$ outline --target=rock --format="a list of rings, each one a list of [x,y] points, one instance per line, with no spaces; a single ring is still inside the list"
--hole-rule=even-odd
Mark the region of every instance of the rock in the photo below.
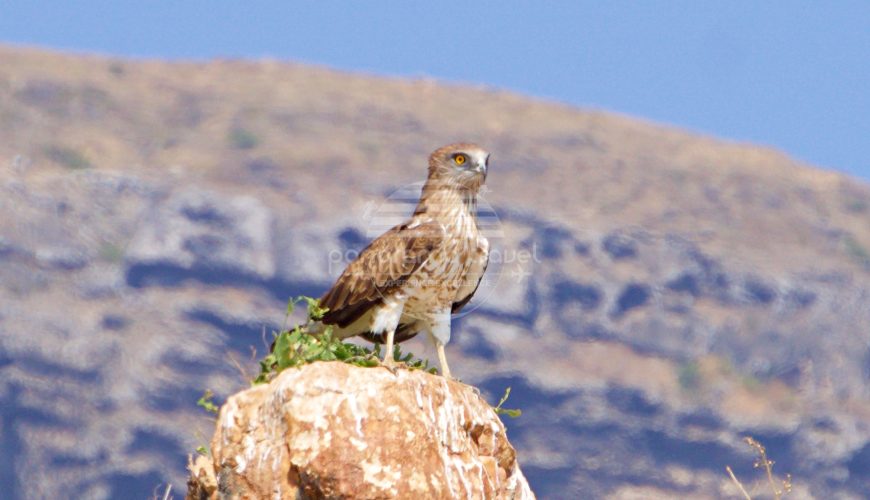
[[[637,243],[631,236],[621,233],[611,233],[602,240],[602,247],[614,260],[629,259],[635,258],[638,254]]]
[[[35,257],[37,262],[42,268],[67,271],[76,270],[83,268],[88,265],[88,257],[82,250],[68,247],[43,247],[35,249]]]
[[[175,195],[149,217],[134,237],[127,251],[126,258],[128,267],[162,265],[171,266],[185,270],[197,269],[219,271],[225,275],[249,276],[264,279],[270,279],[275,273],[275,264],[272,252],[272,233],[273,217],[269,208],[255,198],[247,196],[227,197],[221,193],[196,190],[188,190]]]
[[[217,481],[215,475],[214,468],[210,460],[206,457],[202,455],[198,455],[194,458],[189,456],[188,463],[188,470],[190,474],[188,481],[188,492],[186,498],[191,499],[208,499],[217,493]]]
[[[212,444],[212,468],[204,471],[201,460],[192,465],[188,498],[535,498],[516,460],[516,452],[506,438],[505,428],[497,415],[472,387],[420,371],[398,370],[395,375],[383,368],[362,368],[338,362],[322,362],[284,371],[269,384],[256,386],[230,397],[221,410]]]

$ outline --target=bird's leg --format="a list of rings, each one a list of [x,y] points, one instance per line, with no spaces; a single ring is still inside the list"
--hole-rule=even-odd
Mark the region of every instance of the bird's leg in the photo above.
[[[393,351],[394,345],[395,335],[404,305],[404,298],[400,296],[385,299],[383,305],[374,312],[370,326],[370,331],[375,332],[380,335],[386,335],[386,342],[382,365],[388,368],[391,372],[396,373],[396,364]]]
[[[384,358],[382,364],[395,374],[397,365],[394,359],[393,350],[394,342],[395,328],[390,328],[387,333],[387,340],[385,345],[385,349]]]
[[[429,326],[429,335],[437,350],[442,376],[448,379],[452,379],[446,358],[445,347],[451,336],[451,313],[449,308],[436,312],[431,315]]]
[[[436,339],[435,340],[436,348],[438,356],[441,369],[441,374],[446,378],[452,380],[453,378],[450,373],[446,358],[445,345]]]

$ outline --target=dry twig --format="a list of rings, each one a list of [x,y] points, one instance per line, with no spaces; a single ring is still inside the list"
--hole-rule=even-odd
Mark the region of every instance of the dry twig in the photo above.
[[[784,495],[792,490],[792,479],[790,474],[786,474],[785,479],[781,481],[777,480],[773,473],[773,469],[774,461],[770,460],[767,456],[765,447],[759,442],[751,437],[747,436],[742,440],[754,450],[758,457],[754,463],[754,468],[764,468],[773,496],[775,500],[780,500]],[[737,478],[730,466],[726,466],[726,470],[734,483],[739,489],[746,500],[751,500],[751,497],[742,484]]]
[[[733,472],[730,466],[726,466],[726,470],[735,484],[743,495],[746,500],[753,500],[749,494]]]

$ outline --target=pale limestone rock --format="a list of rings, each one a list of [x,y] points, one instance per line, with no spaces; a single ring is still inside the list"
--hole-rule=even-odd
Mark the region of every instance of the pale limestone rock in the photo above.
[[[170,198],[156,206],[142,223],[126,250],[127,267],[161,265],[176,267],[185,270],[221,270],[225,273],[268,279],[273,277],[276,271],[276,265],[273,254],[273,215],[270,208],[252,196],[228,196],[219,192],[196,189],[189,189],[175,194]]]
[[[257,386],[232,396],[221,409],[212,443],[213,465],[218,489],[205,485],[190,488],[189,498],[534,498],[516,460],[516,452],[506,438],[505,429],[498,416],[472,387],[419,371],[399,370],[394,374],[383,368],[361,368],[338,362],[318,363],[282,372],[271,384]],[[198,466],[191,479],[211,477]]]

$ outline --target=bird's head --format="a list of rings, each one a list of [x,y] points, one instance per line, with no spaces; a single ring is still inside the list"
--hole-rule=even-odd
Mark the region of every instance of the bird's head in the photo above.
[[[446,145],[438,149],[431,154],[429,160],[429,180],[477,192],[484,183],[486,178],[490,153],[477,145],[465,143]]]

